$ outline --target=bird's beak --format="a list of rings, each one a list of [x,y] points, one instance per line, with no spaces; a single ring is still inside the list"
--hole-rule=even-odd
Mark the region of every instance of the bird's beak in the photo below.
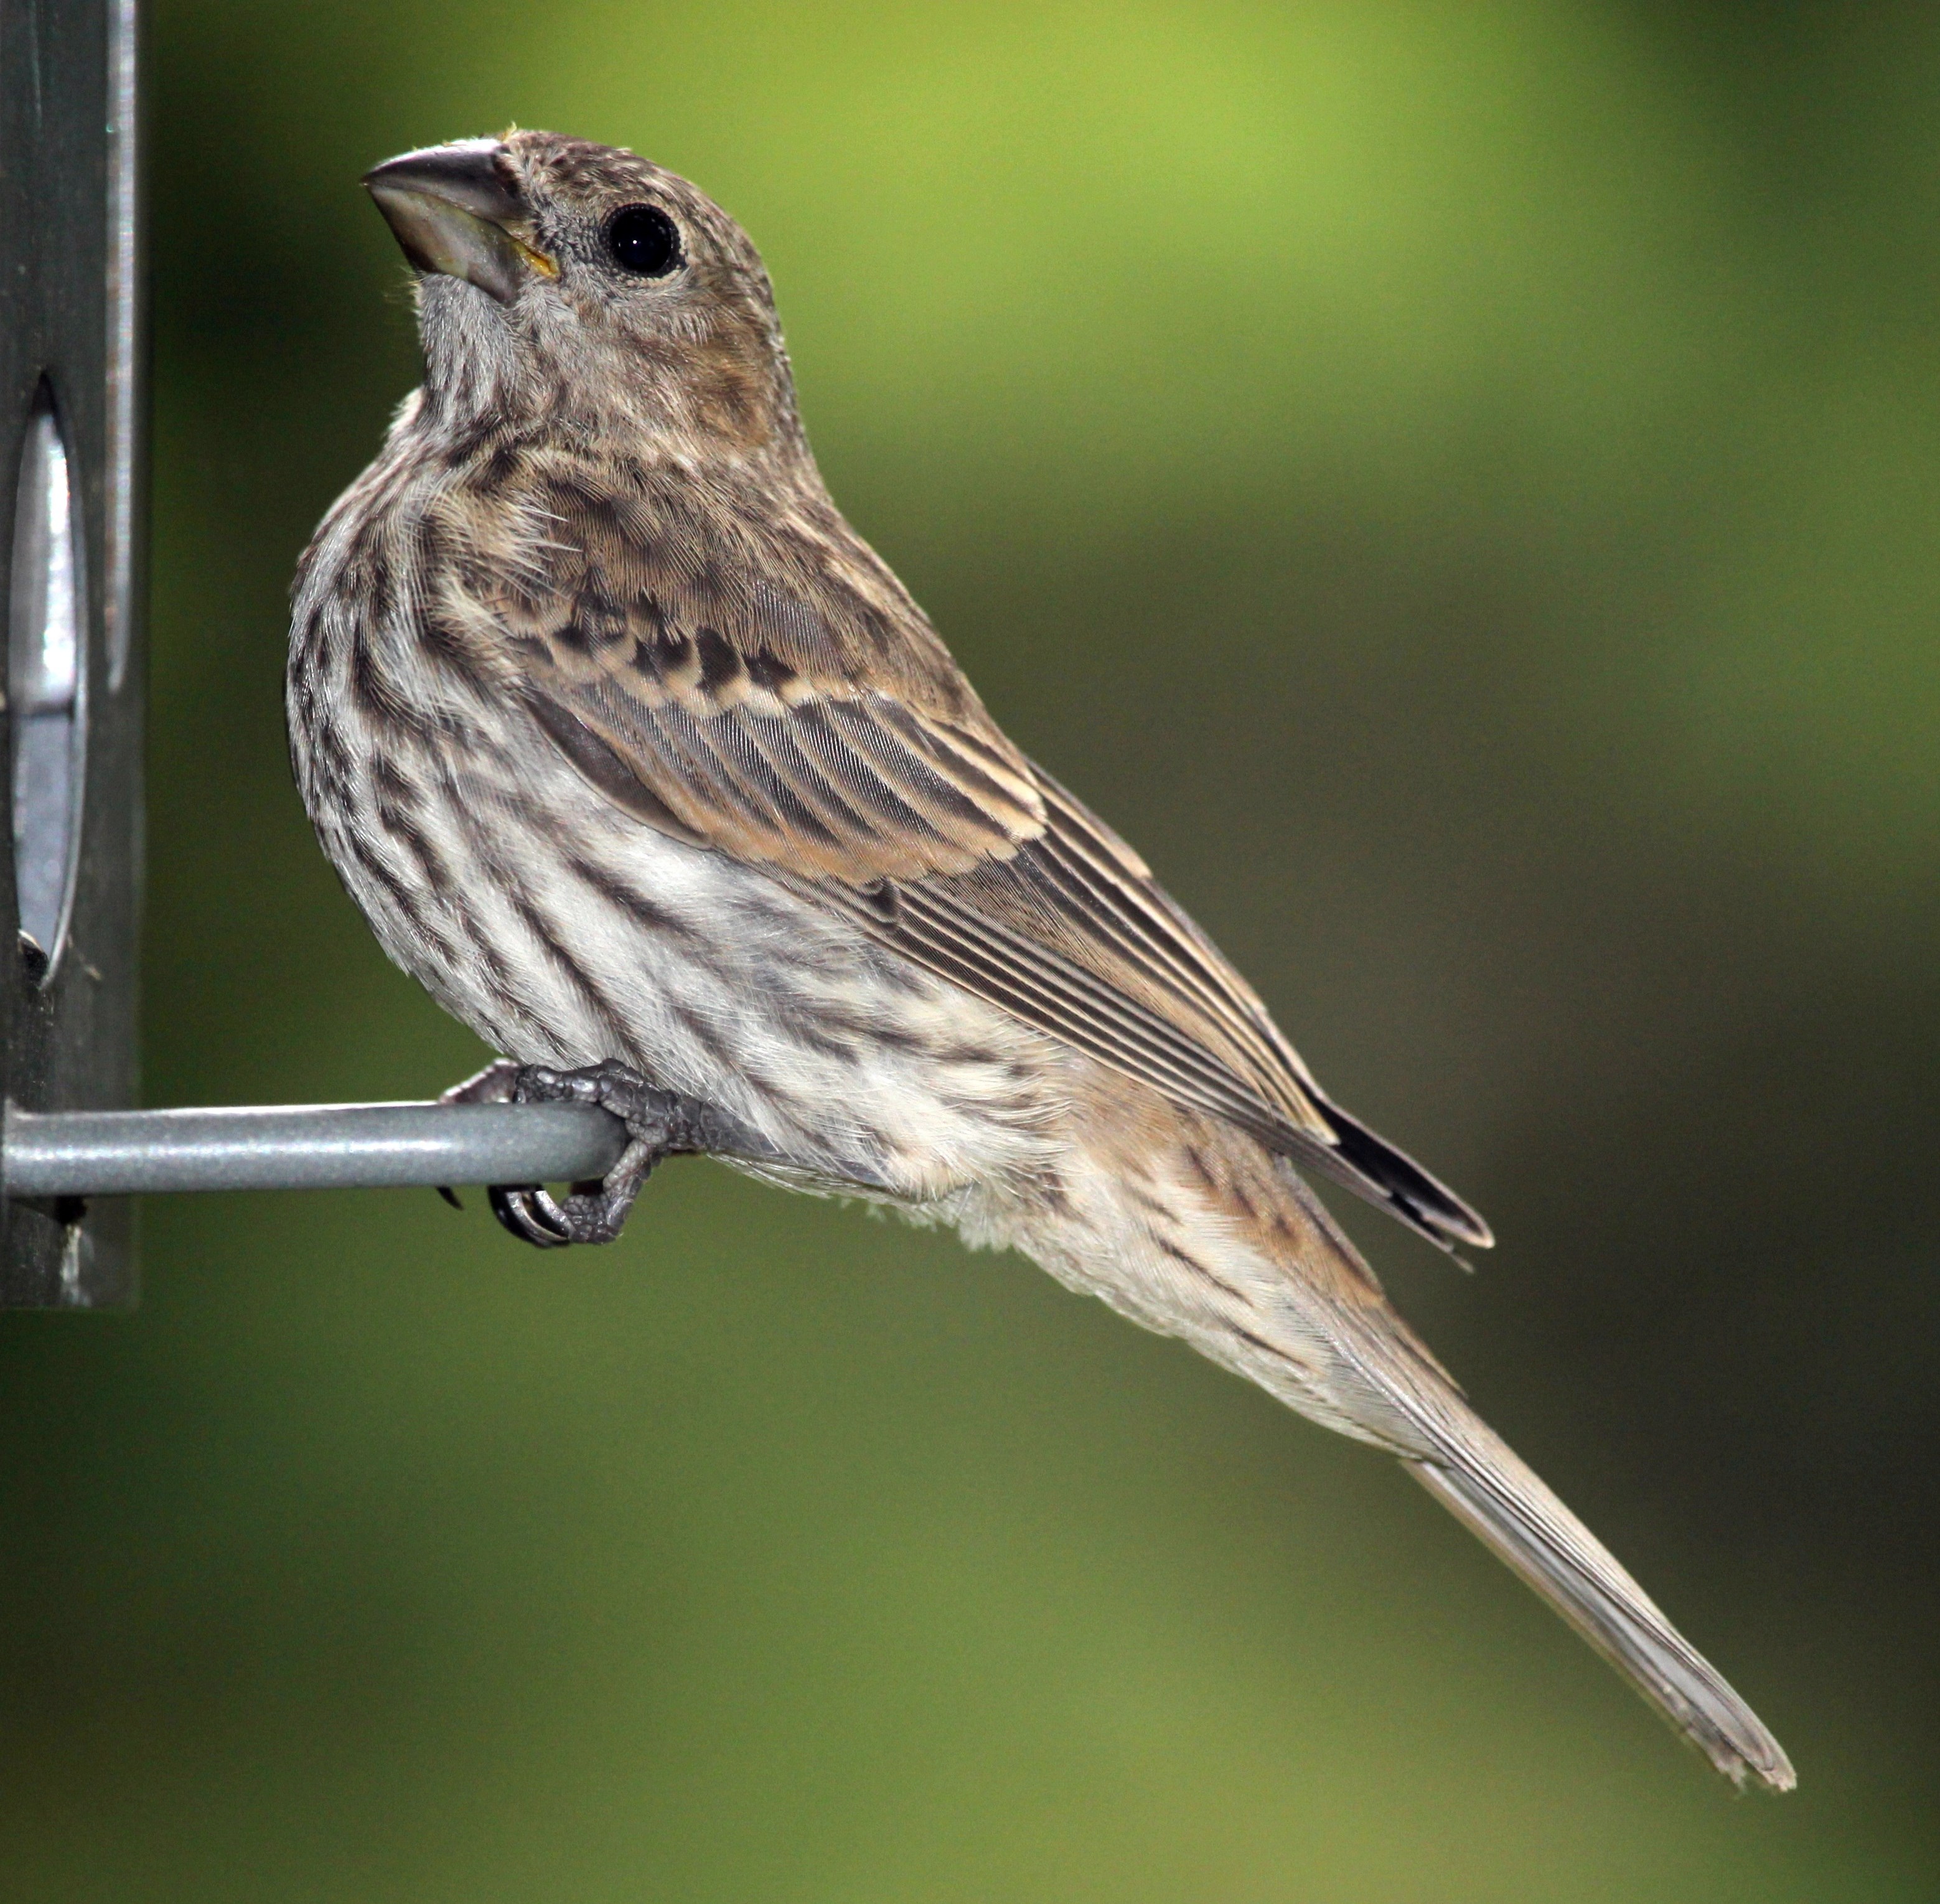
[[[531,230],[530,209],[496,139],[477,139],[408,152],[374,168],[363,179],[411,264],[422,272],[440,273],[471,282],[502,303],[511,304],[531,273],[557,278],[557,263],[528,242]]]

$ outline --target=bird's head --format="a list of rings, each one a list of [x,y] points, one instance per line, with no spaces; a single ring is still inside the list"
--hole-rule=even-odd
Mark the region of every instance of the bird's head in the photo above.
[[[794,455],[800,447],[792,384],[767,276],[752,242],[727,214],[687,181],[628,151],[542,132],[518,131],[407,153],[375,167],[364,180],[419,278],[419,320],[426,362],[426,407],[432,416],[459,429],[540,420],[569,436],[644,432],[676,453]]]

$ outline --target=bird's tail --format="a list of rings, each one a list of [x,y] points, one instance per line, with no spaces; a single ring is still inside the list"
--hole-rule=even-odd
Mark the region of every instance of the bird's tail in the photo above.
[[[1466,1410],[1458,1427],[1445,1421],[1433,1435],[1438,1457],[1408,1462],[1414,1475],[1548,1602],[1736,1784],[1755,1780],[1772,1790],[1789,1790],[1796,1783],[1793,1767],[1777,1740],[1715,1668],[1686,1641],[1600,1542],[1501,1439]]]
[[[1399,1456],[1421,1482],[1548,1601],[1728,1777],[1783,1791],[1796,1783],[1791,1765],[1776,1740],[1715,1669],[1680,1635],[1609,1552],[1472,1408],[1455,1382],[1389,1303],[1355,1246],[1291,1167],[1252,1139],[1195,1113],[1176,1112],[1178,1143],[1170,1149],[1152,1133],[1158,1112],[1148,1106],[1145,1121],[1107,1113],[1084,1120],[1087,1154],[1127,1212],[1128,1242],[1066,1254],[1059,1241],[1034,1253],[1075,1287],[1090,1289],[1145,1325],[1177,1335],[1313,1420]],[[1157,1181],[1161,1193],[1125,1198],[1121,1186]],[[1170,1156],[1176,1174],[1152,1177],[1152,1159]]]

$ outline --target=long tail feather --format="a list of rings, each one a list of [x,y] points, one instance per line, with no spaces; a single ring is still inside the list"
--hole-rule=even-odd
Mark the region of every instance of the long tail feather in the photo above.
[[[1546,1600],[1735,1783],[1755,1779],[1774,1790],[1790,1790],[1796,1783],[1794,1769],[1780,1744],[1720,1674],[1682,1637],[1619,1564],[1542,1481],[1493,1433],[1474,1419],[1459,1439],[1441,1437],[1446,1457],[1407,1463],[1417,1478]]]

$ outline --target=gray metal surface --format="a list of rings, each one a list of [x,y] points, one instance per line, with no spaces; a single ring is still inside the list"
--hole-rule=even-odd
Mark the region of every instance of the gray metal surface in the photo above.
[[[0,781],[14,811],[0,831],[0,1097],[31,1112],[130,1104],[136,1087],[136,938],[140,869],[144,363],[136,0],[0,0],[0,602],[8,613]],[[131,1207],[0,1200],[0,1307],[117,1306],[133,1299]],[[23,901],[36,929],[32,944],[18,938]]]
[[[53,1198],[148,1192],[290,1188],[349,1188],[567,1182],[601,1178],[617,1160],[627,1141],[624,1124],[602,1110],[575,1105],[459,1105],[406,1103],[35,1114],[10,1109],[5,1119],[5,1194],[10,1198]]]

